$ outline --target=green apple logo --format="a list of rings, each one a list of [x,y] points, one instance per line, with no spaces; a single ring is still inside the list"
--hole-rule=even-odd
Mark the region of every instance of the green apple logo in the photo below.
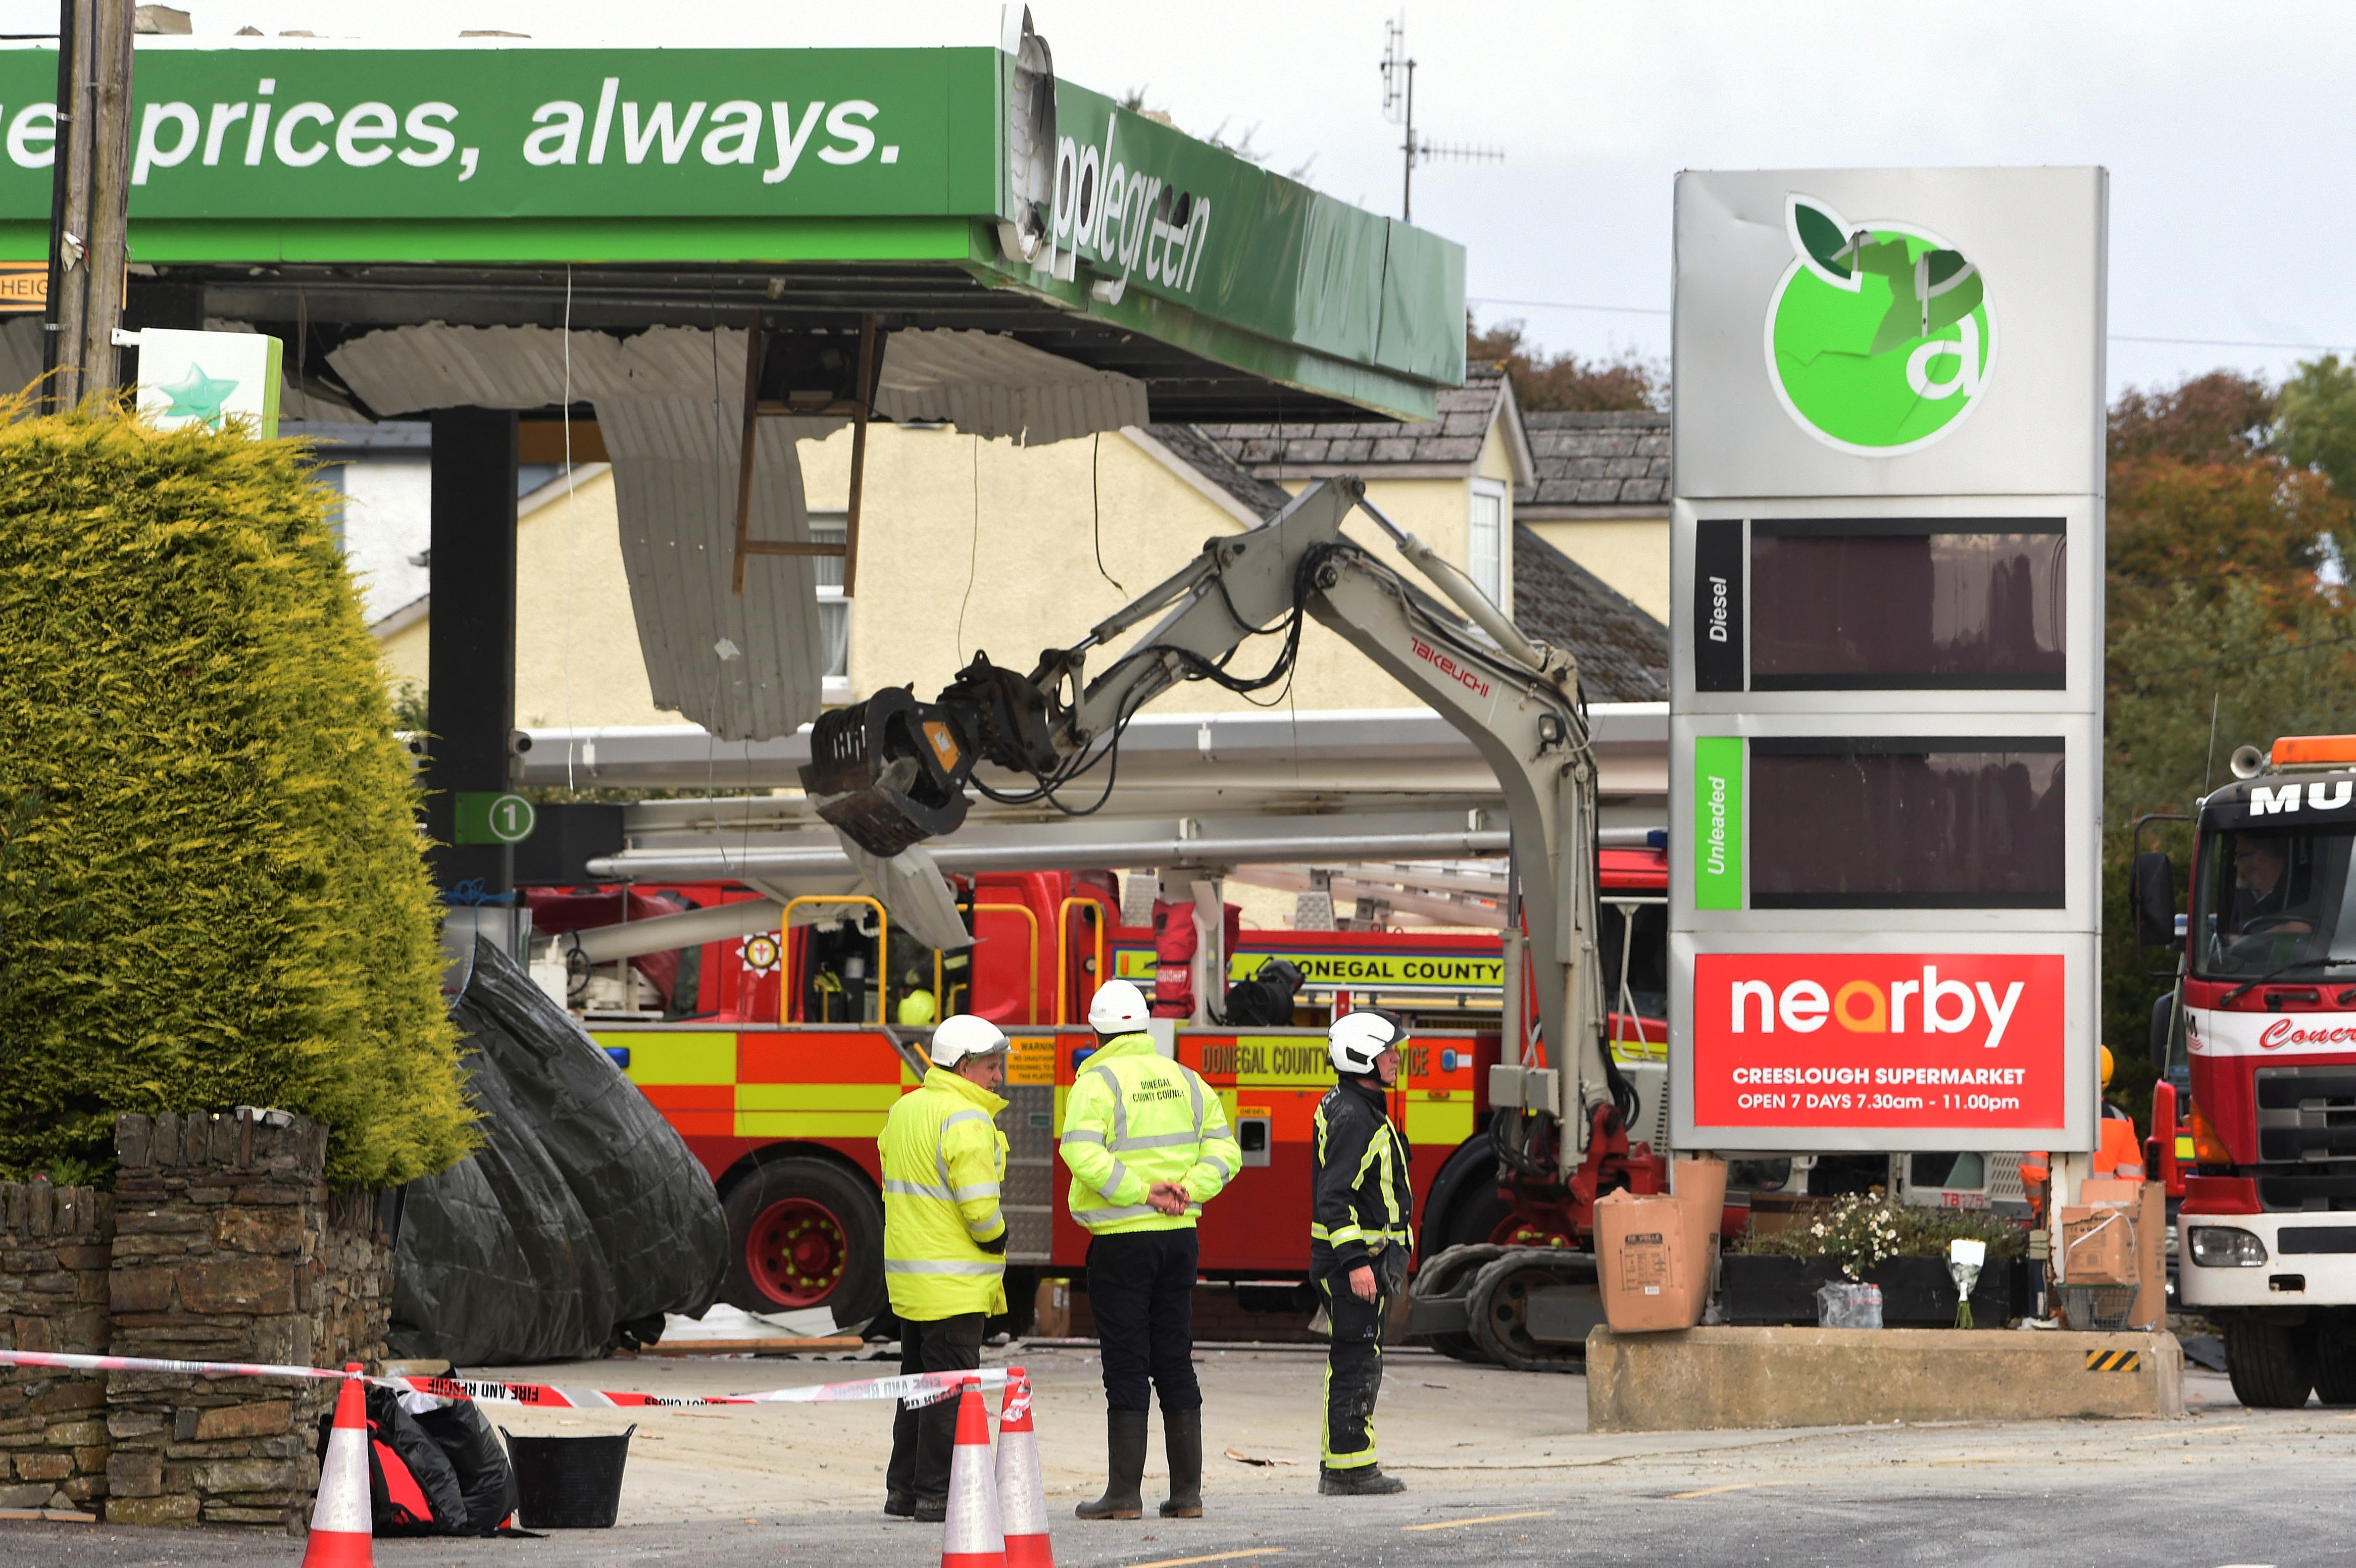
[[[1781,280],[1766,314],[1765,351],[1770,380],[1788,414],[1813,436],[1839,451],[1884,457],[1916,450],[1942,437],[1966,416],[1990,381],[1997,343],[1980,270],[1939,238],[1915,226],[1890,221],[1852,225],[1824,203],[1795,193],[1786,197],[1787,230],[1795,258]]]

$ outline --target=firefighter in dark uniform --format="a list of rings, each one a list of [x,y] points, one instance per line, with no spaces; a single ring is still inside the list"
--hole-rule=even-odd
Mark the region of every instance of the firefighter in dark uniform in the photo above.
[[[1404,1285],[1412,1242],[1412,1201],[1408,1144],[1389,1116],[1384,1090],[1397,1082],[1407,1029],[1394,1014],[1365,1008],[1338,1019],[1329,1031],[1329,1053],[1341,1081],[1324,1095],[1313,1117],[1312,1273],[1323,1299],[1331,1335],[1319,1489],[1323,1495],[1384,1495],[1403,1491],[1405,1483],[1378,1470],[1373,1418],[1381,1379],[1382,1335],[1387,1307]]]

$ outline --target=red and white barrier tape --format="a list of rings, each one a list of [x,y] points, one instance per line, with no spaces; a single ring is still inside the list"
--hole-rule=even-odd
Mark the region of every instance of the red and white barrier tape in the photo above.
[[[373,1377],[368,1381],[444,1398],[517,1403],[550,1408],[696,1407],[792,1403],[894,1400],[917,1407],[954,1395],[966,1382],[990,1388],[1005,1383],[1010,1369],[988,1368],[973,1371],[924,1373],[725,1396],[678,1396],[624,1392],[565,1390],[550,1385],[439,1377]],[[186,1375],[340,1380],[348,1374],[332,1369],[253,1363],[206,1362],[145,1358],[0,1350],[0,1366],[45,1367],[84,1371],[131,1371]]]

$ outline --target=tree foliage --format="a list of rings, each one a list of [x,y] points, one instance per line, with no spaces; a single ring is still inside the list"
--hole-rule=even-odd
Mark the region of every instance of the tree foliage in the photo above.
[[[2104,919],[2104,1030],[2121,1064],[2115,1094],[2144,1115],[2154,1067],[2145,1059],[2151,1007],[2168,982],[2147,972],[2167,965],[2170,955],[2136,950],[2128,893],[2136,818],[2147,813],[2187,814],[2205,792],[2229,777],[2224,763],[2237,745],[2267,746],[2276,735],[2356,729],[2356,611],[2338,575],[2356,542],[2355,496],[2323,467],[2336,421],[2356,421],[2356,397],[2341,402],[2331,390],[2349,377],[2329,360],[2307,367],[2279,392],[2239,372],[2215,371],[2169,389],[2127,391],[2111,410],[2107,542]],[[2183,826],[2160,826],[2140,847],[2169,849],[2183,890],[2191,835]]]
[[[1467,360],[1503,364],[1523,411],[1592,412],[1665,409],[1669,379],[1665,367],[1641,357],[1632,348],[1612,360],[1585,359],[1571,352],[1551,355],[1526,339],[1524,323],[1511,320],[1480,332],[1467,320]]]
[[[2280,452],[2289,464],[2321,474],[2340,495],[2356,500],[2356,364],[2343,365],[2336,355],[2328,355],[2318,360],[2301,364],[2280,391]]]
[[[328,1176],[340,1188],[390,1186],[449,1166],[472,1138],[441,981],[433,889],[422,860],[409,763],[396,742],[375,648],[328,525],[326,496],[294,443],[193,431],[167,434],[100,409],[28,420],[15,407],[0,424],[0,937],[7,950],[0,1013],[0,1168],[20,1171],[109,1156],[113,1115],[262,1104],[303,1111],[332,1128]]]

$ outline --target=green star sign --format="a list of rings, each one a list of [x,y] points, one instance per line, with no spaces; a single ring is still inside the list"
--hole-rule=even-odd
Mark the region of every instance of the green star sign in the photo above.
[[[221,422],[224,403],[241,383],[234,379],[210,378],[193,361],[187,375],[180,381],[155,389],[172,400],[165,414],[166,418],[194,418],[216,429]]]

